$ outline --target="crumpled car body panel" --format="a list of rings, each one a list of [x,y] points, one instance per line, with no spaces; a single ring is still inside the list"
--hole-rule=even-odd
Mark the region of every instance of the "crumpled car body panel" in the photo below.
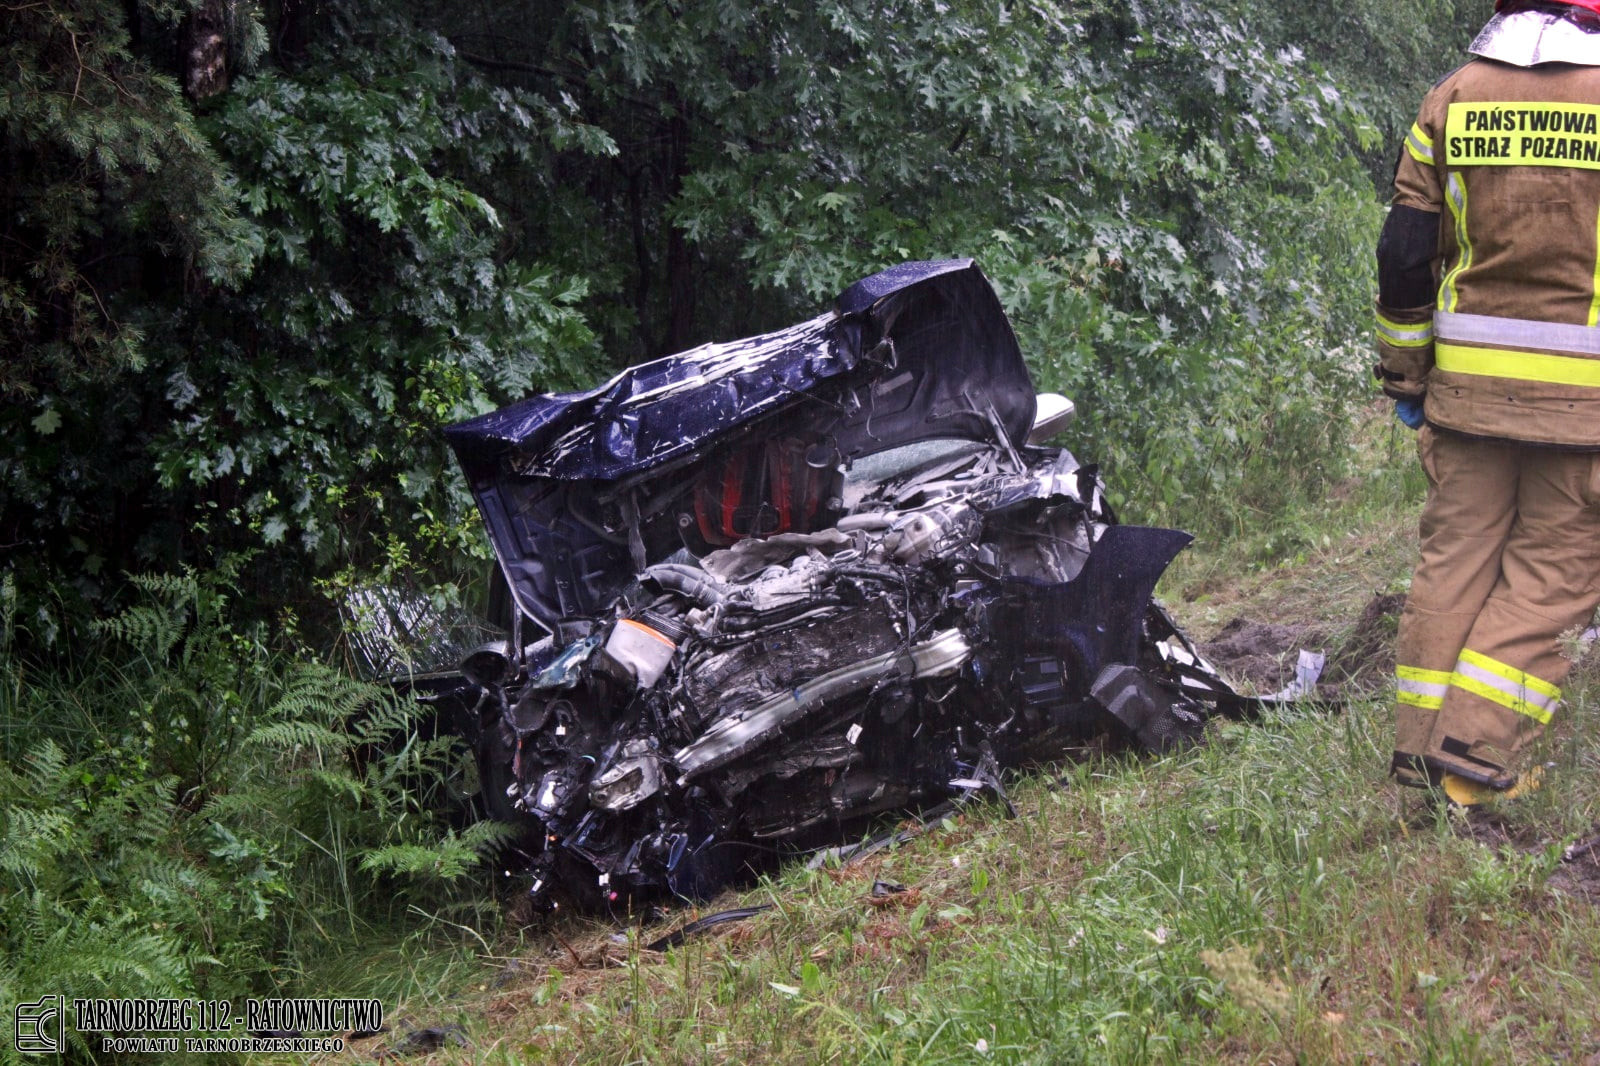
[[[679,548],[684,469],[780,433],[810,442],[818,461],[847,462],[892,447],[931,439],[1024,440],[1033,420],[1035,394],[1013,332],[989,283],[970,259],[906,265],[856,284],[841,297],[838,309],[784,330],[741,341],[709,345],[626,370],[590,392],[537,396],[446,430],[488,526],[514,599],[526,614],[551,631],[568,618],[594,616],[618,594],[636,571]]]
[[[458,689],[432,698],[452,706],[474,748],[490,812],[528,830],[510,859],[529,873],[533,897],[595,903],[641,891],[703,896],[783,850],[836,842],[876,813],[912,809],[973,788],[998,787],[998,773],[1108,731],[1155,750],[1192,740],[1233,694],[1150,597],[1187,533],[1117,524],[1098,474],[1065,450],[1028,444],[1036,399],[1014,336],[988,283],[970,260],[907,264],[852,285],[829,314],[749,341],[710,346],[627,370],[593,392],[535,397],[448,431],[485,518],[517,611],[549,633],[525,647],[520,637],[467,657]]]

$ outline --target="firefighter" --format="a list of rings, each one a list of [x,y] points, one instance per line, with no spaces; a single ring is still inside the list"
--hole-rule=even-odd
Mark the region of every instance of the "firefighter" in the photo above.
[[[1397,640],[1396,744],[1390,771],[1402,785],[1441,787],[1452,800],[1466,805],[1531,785],[1527,747],[1556,713],[1568,669],[1562,638],[1587,626],[1600,599],[1600,0],[1498,0],[1495,14],[1471,45],[1472,58],[1429,91],[1400,154],[1393,203],[1378,243],[1377,376],[1403,422],[1415,430],[1429,489],[1420,525],[1420,552]]]

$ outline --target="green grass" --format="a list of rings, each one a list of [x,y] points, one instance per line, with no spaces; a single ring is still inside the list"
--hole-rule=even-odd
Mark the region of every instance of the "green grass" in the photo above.
[[[436,1054],[439,1062],[765,1063],[864,1062],[1590,1062],[1600,1048],[1600,866],[1559,862],[1562,847],[1595,832],[1600,813],[1600,677],[1584,663],[1567,688],[1571,710],[1548,743],[1554,766],[1539,794],[1470,819],[1434,810],[1384,780],[1390,743],[1385,678],[1375,673],[1347,686],[1343,710],[1287,709],[1257,723],[1223,725],[1203,748],[1164,758],[1129,756],[1073,762],[1014,784],[1015,819],[992,807],[970,809],[899,848],[846,869],[790,870],[746,892],[726,894],[704,910],[767,902],[772,911],[656,955],[640,945],[692,913],[640,933],[569,918],[551,929],[501,933],[460,995],[401,1004],[417,1024],[459,1024],[468,1043]],[[1374,593],[1404,589],[1420,493],[1408,445],[1375,420],[1362,437],[1367,470],[1333,494],[1226,542],[1202,540],[1166,583],[1164,598],[1202,636],[1236,614],[1325,623],[1336,640]],[[871,897],[876,879],[907,886],[885,902]],[[1273,540],[1297,545],[1271,564]]]
[[[1539,798],[1482,827],[1400,803],[1381,777],[1387,749],[1385,709],[1369,701],[1337,715],[1290,712],[1256,725],[1226,727],[1204,748],[1165,760],[1120,759],[1074,765],[1060,782],[1035,777],[1016,788],[1017,819],[975,809],[893,853],[846,870],[793,871],[723,904],[771,902],[772,912],[660,956],[572,926],[562,932],[574,951],[528,942],[522,983],[469,998],[465,1012],[471,1047],[445,1056],[448,1061],[660,1062],[1295,1061],[1546,1061],[1600,1050],[1600,919],[1592,901],[1551,887],[1559,850],[1595,822],[1594,734],[1565,737],[1565,758]],[[869,888],[879,878],[909,886],[890,906],[874,905]]]

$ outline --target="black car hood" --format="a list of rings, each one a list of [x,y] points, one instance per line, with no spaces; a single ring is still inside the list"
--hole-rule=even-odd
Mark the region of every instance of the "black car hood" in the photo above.
[[[832,311],[786,329],[735,342],[711,344],[627,369],[593,391],[535,396],[445,430],[474,493],[515,601],[529,615],[553,631],[560,622],[588,618],[607,607],[644,566],[677,549],[674,496],[695,477],[693,467],[756,441],[785,434],[819,442],[819,455],[845,462],[899,445],[940,438],[961,438],[1021,447],[1033,422],[1035,393],[1012,329],[988,281],[970,259],[907,263],[859,281],[841,293]]]

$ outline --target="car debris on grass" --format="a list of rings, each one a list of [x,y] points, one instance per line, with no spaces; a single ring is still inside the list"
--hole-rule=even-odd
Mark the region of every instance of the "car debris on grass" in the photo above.
[[[999,773],[1106,733],[1157,752],[1198,739],[1209,717],[1249,710],[1151,596],[1159,576],[1191,538],[1181,531],[1118,524],[1097,469],[1050,442],[1071,419],[1070,401],[1036,394],[1015,337],[989,282],[970,260],[907,263],[851,285],[828,312],[783,330],[637,365],[590,392],[535,396],[447,431],[489,531],[498,562],[497,612],[509,636],[465,655],[459,671],[425,686],[426,695],[473,746],[488,812],[524,830],[505,860],[525,877],[534,904],[599,906],[647,893],[701,898],[781,856],[857,838],[872,815],[929,808],[955,795],[1000,791]]]

